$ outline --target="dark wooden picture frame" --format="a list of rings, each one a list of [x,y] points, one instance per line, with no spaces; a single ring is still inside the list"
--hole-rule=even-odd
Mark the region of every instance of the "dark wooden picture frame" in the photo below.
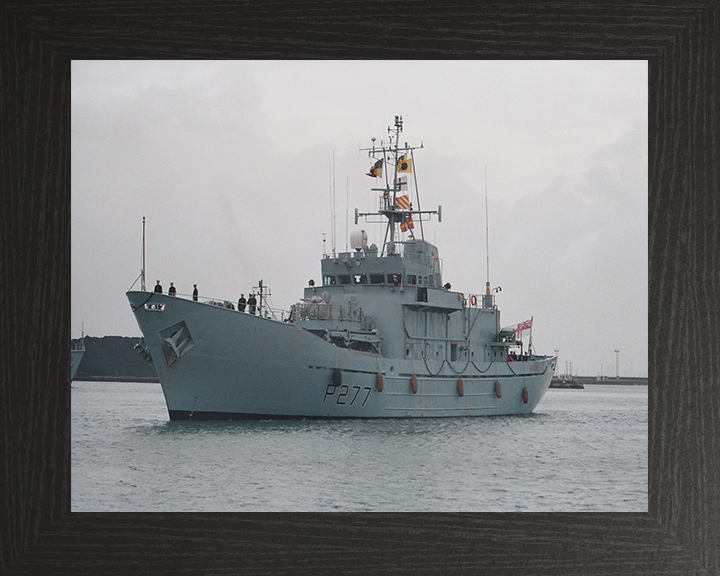
[[[55,3],[47,4],[7,0],[0,5],[0,387],[0,572],[11,574],[364,574],[387,573],[550,574],[720,574],[720,333],[720,259],[718,221],[720,210],[720,12],[717,0],[679,2],[621,2],[456,3],[331,1],[322,3],[239,0]],[[649,513],[402,514],[398,513],[348,514],[70,514],[70,154],[70,72],[72,59],[133,59],[138,58],[318,58],[647,59],[649,67]]]

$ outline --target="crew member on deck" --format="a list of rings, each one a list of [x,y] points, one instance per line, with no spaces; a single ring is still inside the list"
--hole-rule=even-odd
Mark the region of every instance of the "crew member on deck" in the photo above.
[[[197,284],[194,284],[193,296],[193,300],[196,301],[198,301],[198,291]]]
[[[156,280],[156,285],[154,289],[154,293],[162,293],[163,291],[162,287],[160,283],[160,280]]]
[[[251,293],[251,295],[248,299],[247,302],[249,309],[249,313],[255,315],[256,313],[257,300],[256,299],[254,293]]]
[[[238,301],[238,311],[243,312],[245,311],[246,306],[246,302],[247,302],[244,296],[244,294],[241,294],[241,296]]]
[[[170,285],[168,292],[168,296],[169,295],[174,297],[176,294],[176,289],[173,282],[171,282]]]

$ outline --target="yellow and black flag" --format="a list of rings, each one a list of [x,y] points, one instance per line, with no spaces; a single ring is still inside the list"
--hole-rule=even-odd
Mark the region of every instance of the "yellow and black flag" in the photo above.
[[[397,170],[398,172],[411,173],[412,171],[412,161],[408,158],[406,154],[398,159]]]
[[[382,169],[383,161],[384,160],[380,159],[371,167],[370,172],[366,173],[368,176],[375,177],[381,177],[382,175]]]

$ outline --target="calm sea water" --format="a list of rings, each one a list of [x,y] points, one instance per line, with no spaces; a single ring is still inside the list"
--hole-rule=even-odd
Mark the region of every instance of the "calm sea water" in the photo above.
[[[478,511],[489,512],[546,511],[647,511],[648,418],[646,386],[593,385],[583,390],[550,390],[531,416],[441,419],[208,422],[170,422],[159,384],[72,382],[72,510],[77,512],[120,511]]]

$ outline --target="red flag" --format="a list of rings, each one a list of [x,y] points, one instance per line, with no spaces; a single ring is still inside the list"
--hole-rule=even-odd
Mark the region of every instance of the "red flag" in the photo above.
[[[414,229],[414,226],[411,215],[409,215],[405,218],[407,219],[400,224],[401,231],[406,232],[410,229]]]
[[[396,198],[396,209],[401,210],[410,210],[410,203],[408,195],[404,195]],[[406,232],[410,229],[414,229],[414,225],[412,219],[412,217],[409,213],[405,218],[400,225],[401,231]]]
[[[532,328],[532,318],[529,320],[525,321],[518,324],[516,330],[516,334],[520,334],[523,330],[530,329]]]

